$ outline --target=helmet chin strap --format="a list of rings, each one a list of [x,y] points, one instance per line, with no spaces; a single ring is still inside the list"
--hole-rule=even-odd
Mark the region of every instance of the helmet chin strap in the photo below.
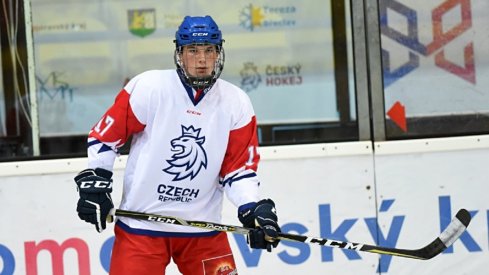
[[[197,90],[198,89],[205,89],[209,87],[213,84],[215,83],[215,78],[214,80],[213,75],[205,77],[198,77],[188,76],[186,73],[185,76],[188,80],[188,84],[193,88]]]

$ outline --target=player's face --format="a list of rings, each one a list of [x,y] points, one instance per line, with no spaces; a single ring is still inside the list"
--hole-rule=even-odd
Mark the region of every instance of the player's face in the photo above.
[[[210,76],[214,68],[216,60],[219,55],[217,49],[215,45],[188,45],[183,47],[182,56],[182,62],[186,73],[194,77],[201,77]]]

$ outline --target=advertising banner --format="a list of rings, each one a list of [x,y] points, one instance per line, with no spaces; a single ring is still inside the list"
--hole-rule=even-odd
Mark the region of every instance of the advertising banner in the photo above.
[[[388,274],[404,275],[413,274],[483,274],[488,264],[489,201],[487,200],[489,171],[487,167],[489,161],[488,138],[469,137],[456,139],[445,145],[445,149],[432,150],[437,147],[436,142],[425,140],[421,141],[385,143],[389,146],[378,145],[375,156],[375,167],[376,189],[379,208],[379,238],[385,245],[403,247],[420,248],[429,243],[446,228],[452,218],[460,208],[465,208],[470,212],[473,218],[467,230],[454,245],[440,255],[426,262],[421,262],[398,259],[382,256],[380,270]],[[477,145],[468,149],[453,149],[457,143]],[[406,144],[414,144],[409,148],[418,152],[396,152]],[[383,230],[390,227],[389,231]]]
[[[403,105],[407,117],[435,116],[459,114],[489,113],[489,92],[487,88],[489,84],[489,37],[487,36],[489,20],[485,14],[489,9],[489,2],[482,0],[442,0],[438,1],[406,0],[381,0],[379,4],[382,52],[382,59],[386,111]]]
[[[262,198],[270,197],[276,202],[280,225],[283,231],[288,233],[397,248],[418,249],[433,241],[446,227],[459,208],[467,208],[473,217],[473,221],[457,241],[443,253],[428,261],[416,260],[295,242],[282,241],[271,253],[249,249],[244,235],[228,234],[240,274],[384,274],[388,275],[411,274],[429,275],[438,274],[483,274],[488,265],[489,205],[486,196],[489,187],[486,183],[489,146],[469,149],[413,152],[391,152],[384,148],[385,144],[378,145],[374,156],[368,143],[357,143],[272,147],[265,148],[260,171]],[[42,163],[5,163],[0,165],[0,216],[2,223],[0,230],[0,275],[19,274],[107,274],[113,240],[113,225],[99,235],[91,225],[78,219],[75,209],[78,196],[72,177],[87,164],[85,159],[48,161],[50,169]],[[120,203],[123,162],[117,161],[115,168],[113,200],[116,206]],[[225,200],[223,211],[223,224],[239,225],[235,207]],[[168,266],[167,274],[180,274],[175,264]],[[394,148],[410,148],[408,144],[394,144]],[[436,149],[436,143],[429,144]],[[19,170],[25,169],[24,175]]]

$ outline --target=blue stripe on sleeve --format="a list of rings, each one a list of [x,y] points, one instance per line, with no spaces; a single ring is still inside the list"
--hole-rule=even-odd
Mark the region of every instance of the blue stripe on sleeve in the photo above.
[[[239,173],[232,176],[225,180],[219,183],[223,186],[224,188],[228,183],[230,187],[234,181],[235,182],[236,182],[240,180],[248,178],[255,177],[257,176],[255,172],[253,172],[251,173],[240,176],[239,175],[238,177]]]
[[[103,144],[99,150],[98,153],[100,153],[112,150],[110,147],[104,144]]]

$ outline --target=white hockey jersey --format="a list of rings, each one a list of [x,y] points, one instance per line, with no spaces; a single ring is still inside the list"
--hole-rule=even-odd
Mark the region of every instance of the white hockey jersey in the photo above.
[[[256,174],[257,166],[259,161],[256,120],[251,103],[245,92],[228,82],[220,79],[207,91],[196,99],[194,90],[183,84],[175,70],[154,70],[145,72],[133,78],[118,95],[114,103],[90,132],[88,140],[88,152],[89,168],[99,167],[111,170],[119,148],[132,136],[132,141],[125,172],[121,209],[179,217],[186,219],[216,222],[221,222],[222,201],[224,192],[235,206],[257,201],[259,181]],[[142,234],[170,236],[185,233],[203,234],[208,231],[193,228],[125,218],[120,218],[121,222],[134,232]]]

